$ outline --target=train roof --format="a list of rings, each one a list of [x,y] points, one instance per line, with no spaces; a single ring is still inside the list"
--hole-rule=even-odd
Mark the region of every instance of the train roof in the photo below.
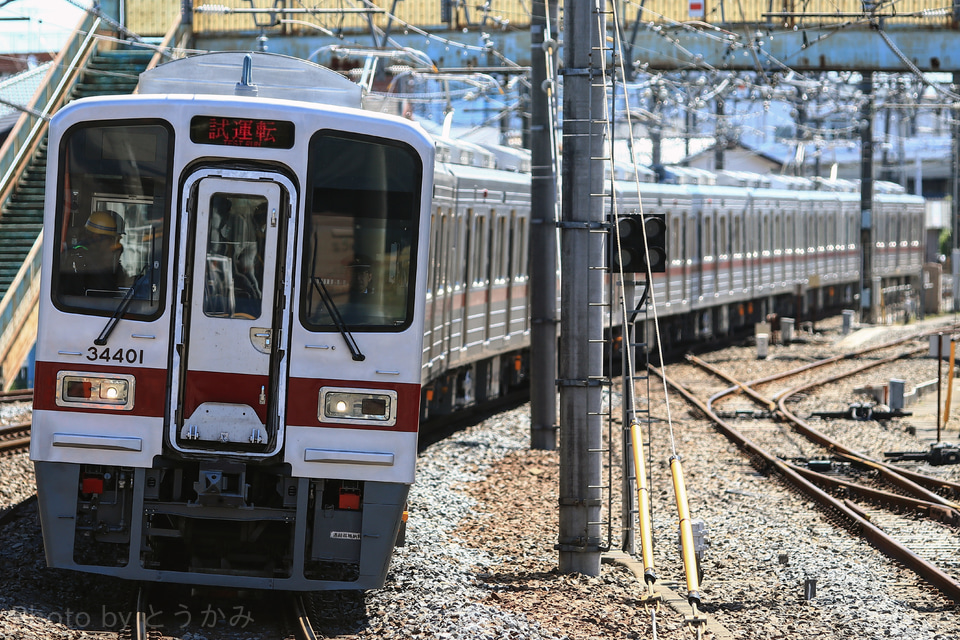
[[[362,88],[340,74],[308,61],[293,57],[261,52],[218,52],[198,55],[167,62],[141,74],[139,89],[140,94],[192,94],[264,97],[357,108],[362,106]]]

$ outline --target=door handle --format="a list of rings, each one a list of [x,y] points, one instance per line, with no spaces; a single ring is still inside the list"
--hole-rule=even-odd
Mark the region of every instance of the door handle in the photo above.
[[[250,339],[253,346],[259,351],[263,353],[270,353],[272,350],[272,330],[265,328],[259,328],[255,327],[250,329]]]

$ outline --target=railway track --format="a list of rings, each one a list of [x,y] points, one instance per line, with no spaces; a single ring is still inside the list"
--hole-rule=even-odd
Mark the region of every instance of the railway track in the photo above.
[[[896,348],[924,334],[919,334],[867,349],[834,356],[757,381],[741,382],[699,359],[690,357],[689,361],[734,385],[712,393],[706,401],[666,375],[665,380],[688,400],[702,410],[728,437],[749,454],[755,466],[765,470],[776,470],[795,488],[814,500],[837,521],[913,571],[953,600],[960,602],[960,567],[955,553],[960,515],[953,499],[960,494],[960,484],[902,469],[866,457],[816,430],[785,407],[786,403],[798,394],[808,392],[815,388],[906,357],[912,357],[922,349],[902,350],[828,376],[806,381],[770,397],[762,395],[754,387],[809,373],[822,367]],[[727,412],[738,424],[722,417],[714,406],[720,400],[741,392],[762,408],[750,414],[747,422],[737,418],[748,414],[746,410]],[[865,482],[840,479],[836,470],[856,469]],[[806,465],[794,463],[790,459],[830,461],[828,468],[821,461],[818,472]]]
[[[5,391],[0,391],[0,404],[18,402],[32,402],[33,398],[33,388],[28,389]]]
[[[30,433],[31,423],[17,423],[19,424],[7,425],[0,428],[0,455],[14,453],[29,447],[30,441]]]
[[[29,447],[31,422],[23,422],[0,427],[0,456],[18,452]],[[0,392],[0,405],[11,404],[19,402],[31,402],[33,397],[33,388],[24,390],[19,390]]]

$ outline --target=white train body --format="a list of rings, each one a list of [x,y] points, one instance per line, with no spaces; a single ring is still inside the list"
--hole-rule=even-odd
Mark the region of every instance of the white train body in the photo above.
[[[213,54],[162,66],[140,86],[165,92],[79,101],[62,110],[52,122],[31,457],[35,461],[48,564],[142,580],[285,589],[370,588],[382,584],[415,472],[419,415],[426,264],[434,143],[409,121],[352,108],[299,101],[296,86],[327,87],[335,99],[359,101],[359,88],[324,69],[280,56],[254,56],[254,82],[233,91],[241,77],[242,54]],[[230,76],[223,95],[192,95],[187,90],[211,85]],[[119,268],[91,264],[119,246]],[[356,291],[361,272],[367,286]],[[109,235],[112,248],[99,248]]]

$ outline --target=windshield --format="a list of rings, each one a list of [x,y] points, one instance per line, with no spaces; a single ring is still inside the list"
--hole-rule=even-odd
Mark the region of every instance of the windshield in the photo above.
[[[61,181],[58,190],[57,232],[53,295],[55,303],[62,309],[111,316],[126,296],[126,315],[146,319],[159,315],[167,224],[168,181],[171,136],[165,125],[141,122],[77,127],[64,136],[60,149]]]
[[[234,317],[257,320],[262,314],[262,293],[265,251],[265,239],[268,202],[262,195],[215,193],[211,198],[206,253],[205,283],[203,305],[204,314],[211,317]]]
[[[414,151],[399,143],[366,137],[319,132],[311,141],[308,192],[308,210],[304,264],[305,281],[319,279],[346,326],[355,331],[399,331],[409,325],[412,316],[422,167]],[[320,287],[302,287],[301,320],[307,328],[318,331],[339,331],[335,318],[320,296]]]

